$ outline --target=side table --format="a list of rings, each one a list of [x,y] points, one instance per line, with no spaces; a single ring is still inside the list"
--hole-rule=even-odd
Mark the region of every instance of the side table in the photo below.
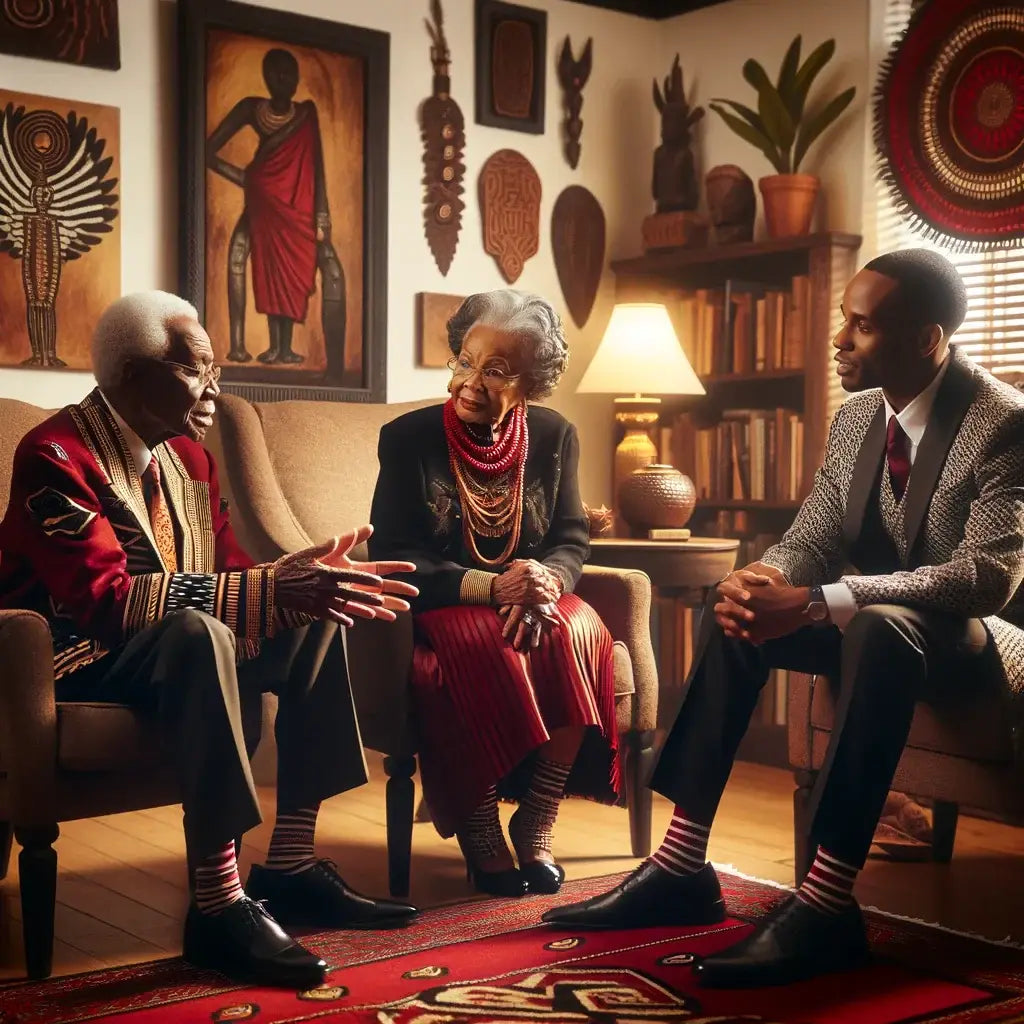
[[[692,537],[685,541],[653,541],[638,538],[591,538],[591,564],[618,568],[631,568],[645,572],[650,578],[656,597],[652,607],[652,632],[659,655],[659,729],[670,726],[678,709],[682,686],[685,681],[690,651],[699,629],[701,611],[711,588],[734,568],[740,540],[731,538]],[[686,630],[683,620],[687,608],[693,619],[692,630]]]

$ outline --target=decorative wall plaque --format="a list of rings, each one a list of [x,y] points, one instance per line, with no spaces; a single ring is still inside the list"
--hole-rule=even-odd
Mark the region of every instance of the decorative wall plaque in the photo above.
[[[430,55],[434,70],[433,93],[422,105],[421,128],[424,151],[424,228],[427,241],[439,270],[446,276],[457,248],[464,203],[462,199],[464,174],[463,153],[465,142],[463,114],[450,93],[450,55],[443,25],[443,15],[440,0],[431,0],[432,19],[425,22],[432,41]]]
[[[447,322],[464,302],[465,296],[436,293],[418,293],[416,297],[416,313],[418,337],[418,366],[428,368],[444,368],[453,354],[448,343]]]
[[[558,62],[558,76],[563,89],[566,114],[564,125],[564,152],[571,168],[576,169],[581,151],[580,139],[583,125],[580,115],[583,101],[582,90],[589,78],[592,66],[592,39],[588,38],[578,62],[573,56],[570,39],[566,36]]]
[[[476,121],[484,125],[538,134],[544,132],[544,120],[547,16],[545,11],[496,0],[476,0],[476,64],[475,75]]]
[[[505,280],[511,285],[519,278],[526,260],[535,255],[539,247],[539,231],[541,183],[537,172],[526,158],[514,150],[504,149],[496,152],[486,161],[480,173],[479,191],[485,251],[494,257]]]
[[[585,187],[574,185],[565,189],[556,200],[552,215],[552,245],[556,269],[563,295],[572,318],[578,327],[582,328],[588,319],[595,300],[604,264],[606,228],[604,215],[598,200]]]

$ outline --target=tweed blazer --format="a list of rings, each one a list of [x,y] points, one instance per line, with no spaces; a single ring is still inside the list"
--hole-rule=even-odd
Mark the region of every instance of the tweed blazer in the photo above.
[[[823,464],[790,529],[762,558],[782,571],[794,586],[844,581],[849,587],[859,608],[873,604],[903,604],[983,620],[994,640],[1010,689],[1024,694],[1024,444],[1024,394],[995,378],[951,345],[951,363],[936,394],[933,408],[917,453],[902,502],[895,503],[885,473],[882,488],[876,488],[885,455],[886,422],[882,392],[877,388],[854,395],[841,406],[830,427]],[[897,571],[884,575],[857,574],[852,552],[863,527],[869,497],[880,493],[881,517],[896,543],[901,565]]]

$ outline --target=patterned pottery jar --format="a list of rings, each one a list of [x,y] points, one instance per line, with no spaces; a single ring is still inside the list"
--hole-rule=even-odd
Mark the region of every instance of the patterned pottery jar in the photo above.
[[[692,481],[680,471],[669,465],[655,463],[636,469],[623,482],[618,492],[619,508],[622,517],[633,530],[641,532],[656,528],[683,528],[689,520],[695,507],[696,493]]]

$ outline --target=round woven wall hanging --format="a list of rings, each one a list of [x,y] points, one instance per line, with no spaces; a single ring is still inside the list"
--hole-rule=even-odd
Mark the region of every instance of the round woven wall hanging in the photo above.
[[[874,99],[875,143],[880,158],[879,171],[899,211],[931,239],[961,250],[983,250],[1024,238],[1024,7],[1019,0],[930,0],[917,10],[901,39],[894,45],[882,68]]]

